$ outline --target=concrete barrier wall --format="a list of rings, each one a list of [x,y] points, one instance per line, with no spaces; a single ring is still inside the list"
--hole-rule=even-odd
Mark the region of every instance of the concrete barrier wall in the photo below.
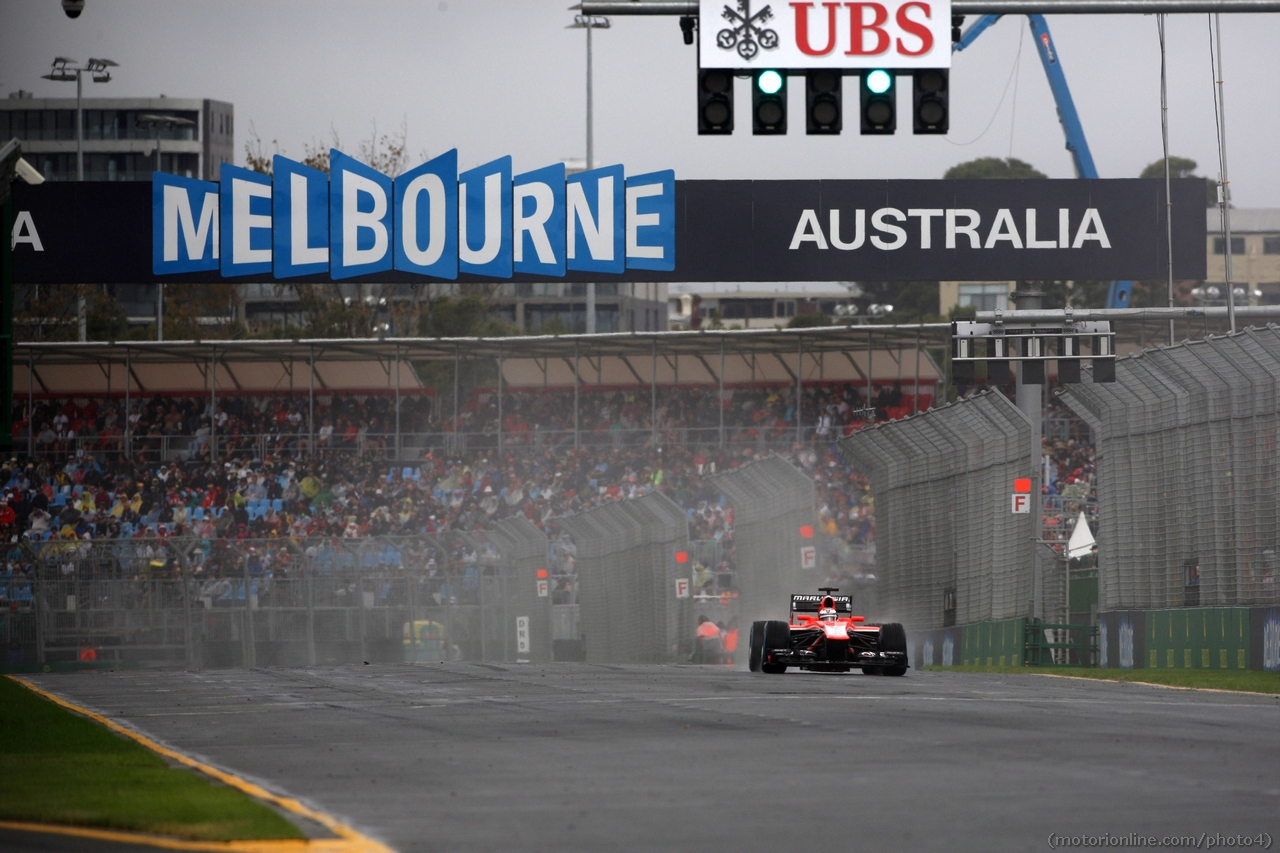
[[[1113,668],[1262,670],[1280,671],[1280,608],[1208,607],[1139,611],[1113,611],[1099,614],[1101,666]]]

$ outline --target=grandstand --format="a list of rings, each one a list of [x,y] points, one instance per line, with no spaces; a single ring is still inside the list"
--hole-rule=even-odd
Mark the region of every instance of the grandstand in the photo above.
[[[0,531],[13,539],[0,589],[19,611],[4,627],[14,655],[28,659],[67,657],[85,645],[106,657],[232,664],[402,657],[400,627],[427,614],[445,638],[433,654],[506,659],[518,653],[502,616],[514,600],[501,529],[519,521],[540,536],[558,652],[572,656],[579,636],[577,545],[558,521],[624,499],[660,491],[686,514],[690,538],[688,571],[703,610],[736,593],[740,558],[734,542],[734,509],[713,479],[779,450],[817,486],[816,523],[821,577],[849,583],[872,575],[874,522],[865,480],[840,462],[833,441],[872,420],[899,417],[930,407],[944,379],[934,360],[946,327],[915,326],[509,339],[19,344],[13,441],[19,453],[3,464]],[[37,619],[34,590],[43,584],[49,608]]]

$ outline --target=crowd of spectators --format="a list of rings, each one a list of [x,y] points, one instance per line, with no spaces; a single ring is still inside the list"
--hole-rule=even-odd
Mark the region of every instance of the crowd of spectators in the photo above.
[[[1046,539],[1066,541],[1071,536],[1082,511],[1095,536],[1097,529],[1096,456],[1095,448],[1086,425],[1056,398],[1052,398],[1048,408],[1042,453],[1048,460],[1046,482],[1041,486],[1044,497],[1044,512],[1043,531]]]
[[[36,454],[0,462],[0,534],[11,545],[4,572],[31,571],[29,543],[134,539],[163,550],[164,540],[179,537],[203,542],[196,568],[215,565],[220,548],[254,548],[254,571],[265,576],[295,572],[326,541],[408,536],[449,543],[449,533],[483,530],[506,518],[523,515],[551,536],[552,596],[557,603],[572,602],[576,587],[576,548],[553,519],[660,489],[687,511],[691,539],[701,543],[693,569],[694,586],[701,594],[718,595],[734,589],[737,566],[732,511],[710,478],[776,448],[813,476],[817,489],[819,560],[835,586],[873,576],[874,504],[867,479],[844,462],[833,441],[868,415],[863,388],[836,384],[805,388],[802,417],[815,428],[803,445],[791,444],[795,413],[793,389],[772,387],[737,389],[723,401],[725,424],[778,440],[735,444],[682,443],[672,429],[718,428],[717,396],[698,390],[663,390],[658,407],[660,441],[572,445],[571,440],[538,450],[518,440],[522,429],[572,427],[572,401],[559,392],[508,395],[504,400],[506,447],[445,451],[438,446],[426,447],[414,463],[391,462],[374,439],[395,418],[393,398],[381,395],[317,397],[316,418],[334,429],[318,434],[314,451],[307,452],[306,397],[228,397],[215,406],[192,397],[151,397],[126,410],[121,399],[44,401],[32,413],[40,428]],[[1045,495],[1087,505],[1093,486],[1093,446],[1064,415],[1065,430],[1045,439],[1054,474]],[[641,390],[586,394],[579,415],[582,430],[650,429],[651,400]],[[462,594],[474,594],[475,552],[454,543],[452,552],[419,554],[434,576],[463,570]],[[432,420],[429,398],[408,396],[400,413],[405,432],[443,427],[452,417]],[[496,419],[496,398],[479,396],[464,409],[468,429]],[[907,414],[901,389],[886,385],[871,403],[886,416]],[[190,449],[167,457],[158,450],[166,436],[186,437]],[[126,423],[135,437],[130,455],[120,445]],[[219,435],[218,456],[211,458],[210,423]],[[167,558],[135,561],[134,566],[168,565]],[[273,441],[236,440],[266,434]]]

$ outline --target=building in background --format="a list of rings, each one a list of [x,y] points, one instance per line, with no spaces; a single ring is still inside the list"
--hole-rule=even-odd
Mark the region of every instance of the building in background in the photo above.
[[[1234,286],[1246,288],[1248,305],[1280,305],[1280,209],[1233,209],[1231,213],[1232,268]],[[1222,233],[1220,213],[1217,207],[1206,209],[1207,239],[1207,276],[1204,287],[1217,286],[1223,295],[1220,301],[1225,305],[1225,239]]]
[[[156,150],[158,134],[162,158],[159,171],[212,181],[218,180],[222,163],[235,161],[233,104],[209,99],[160,97],[156,98],[82,98],[83,126],[84,178],[89,181],[148,180],[157,169]],[[25,159],[49,181],[67,181],[76,179],[76,98],[34,98],[20,91],[0,102],[0,140],[20,139]],[[195,122],[189,127],[155,128],[141,126],[140,115],[170,116]]]
[[[763,328],[786,327],[797,314],[821,313],[834,317],[836,305],[848,303],[858,292],[854,283],[828,282],[717,282],[713,283],[672,283],[667,286],[668,320],[671,329],[688,329],[694,327],[695,312],[699,322],[704,328],[716,318],[726,328]]]
[[[580,334],[586,331],[586,284],[566,282],[501,282],[474,287],[451,282],[424,282],[417,284],[360,283],[342,282],[333,286],[342,299],[361,300],[378,307],[386,322],[394,324],[397,304],[479,295],[492,307],[493,313],[524,334],[554,333]],[[636,282],[597,282],[596,287],[596,332],[667,331],[667,287],[666,283]],[[244,283],[240,287],[245,320],[253,325],[282,326],[303,322],[298,290],[287,282]],[[417,330],[392,328],[392,335],[415,335]]]

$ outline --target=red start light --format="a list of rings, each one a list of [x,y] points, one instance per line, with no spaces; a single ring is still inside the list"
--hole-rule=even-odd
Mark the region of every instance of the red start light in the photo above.
[[[678,564],[685,564],[688,560],[688,556],[687,552],[681,551],[675,552],[675,559]]]
[[[1014,489],[1015,493],[1030,493],[1031,489],[1031,482],[1030,478],[1015,478]]]
[[[538,569],[536,572],[537,579],[546,579],[548,576],[548,570],[544,569]]]
[[[814,534],[814,529],[812,525],[801,525],[799,529],[800,537],[808,539],[813,538]]]

